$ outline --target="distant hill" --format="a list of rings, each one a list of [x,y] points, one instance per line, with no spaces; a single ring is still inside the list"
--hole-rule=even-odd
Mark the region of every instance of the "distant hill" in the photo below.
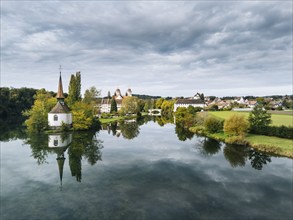
[[[160,96],[156,96],[144,95],[134,94],[132,95],[140,99],[158,99],[162,97]]]

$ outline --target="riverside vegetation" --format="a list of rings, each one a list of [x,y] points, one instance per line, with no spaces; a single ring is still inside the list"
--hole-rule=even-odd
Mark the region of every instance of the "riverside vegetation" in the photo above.
[[[251,146],[259,150],[293,158],[293,143],[292,114],[284,115],[269,114],[261,105],[257,105],[251,113],[237,113],[230,111],[222,112],[202,112],[202,108],[195,108],[191,106],[187,108],[178,108],[174,114],[173,109],[176,100],[160,98],[155,100],[149,99],[145,100],[134,97],[129,97],[123,100],[121,111],[117,111],[116,103],[112,101],[110,114],[102,114],[100,120],[96,117],[98,113],[97,105],[100,92],[94,86],[85,91],[84,98],[81,97],[81,76],[79,72],[71,75],[69,87],[69,95],[65,94],[66,98],[65,100],[70,108],[73,116],[73,125],[71,130],[93,130],[98,129],[101,123],[107,123],[137,117],[147,114],[148,109],[161,109],[162,117],[157,119],[158,123],[163,126],[166,123],[173,123],[173,117],[175,117],[176,129],[176,133],[180,134],[185,133],[185,135],[179,138],[183,140],[189,137],[191,132],[213,138],[228,143]],[[25,124],[29,132],[38,133],[48,130],[48,125],[47,114],[56,103],[55,94],[44,89],[37,90],[24,88],[18,89],[1,88],[1,97],[0,114],[1,118],[10,114],[19,115],[21,111],[26,118]],[[61,131],[68,131],[69,127],[62,126]],[[16,107],[13,107],[13,102]]]
[[[266,111],[261,105],[257,105],[246,118],[244,114],[232,112],[226,113],[224,114],[228,115],[224,118],[216,117],[214,113],[201,112],[194,115],[194,126],[187,126],[191,132],[209,137],[226,143],[240,145],[245,145],[250,146],[264,152],[272,153],[278,155],[293,158],[293,127],[284,125],[278,126],[274,125],[274,122],[271,118],[271,114]],[[288,121],[292,121],[292,116],[288,115]],[[189,111],[183,109],[179,111]]]

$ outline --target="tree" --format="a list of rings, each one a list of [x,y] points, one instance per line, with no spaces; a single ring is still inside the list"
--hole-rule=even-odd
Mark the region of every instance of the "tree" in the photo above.
[[[77,101],[80,101],[81,99],[81,76],[80,72],[76,72],[76,95]]]
[[[174,102],[175,101],[169,100],[171,101],[165,100],[164,100],[161,106],[161,110],[162,108],[161,112],[162,116],[168,117],[172,117],[173,116]]]
[[[6,119],[11,116],[16,117],[22,116],[22,112],[27,110],[31,108],[34,102],[34,97],[36,93],[37,89],[25,88],[13,88],[1,87],[0,90],[0,118]]]
[[[111,101],[111,106],[110,113],[113,113],[117,112],[117,104],[114,98],[114,96]]]
[[[160,99],[156,100],[156,102],[155,106],[157,109],[161,109],[162,103],[163,105],[164,98],[158,98]]]
[[[249,115],[249,119],[248,120],[250,124],[250,130],[253,132],[259,133],[260,132],[267,127],[268,127],[271,122],[271,114],[269,114],[265,109],[264,110],[262,105],[256,105],[252,111]]]
[[[177,124],[178,124],[182,127],[186,129],[190,128],[191,126],[195,125],[196,121],[196,116],[195,114],[191,114],[188,110],[188,109],[183,107],[178,107],[175,113],[176,123]]]
[[[221,131],[223,128],[223,122],[222,120],[215,117],[210,116],[206,118],[204,122],[204,125],[207,131],[211,133],[215,133]]]
[[[71,77],[69,85],[68,98],[68,104],[70,107],[76,102],[81,100],[81,92],[80,94],[81,88],[81,77],[80,72],[77,72],[76,75],[72,74]]]
[[[138,99],[137,97],[129,96],[127,97],[125,97],[122,102],[121,113],[124,114],[137,114],[139,112],[139,108]]]
[[[47,128],[48,124],[48,112],[52,109],[56,102],[56,99],[51,96],[51,94],[44,89],[40,89],[42,90],[38,90],[36,95],[35,98],[34,104],[31,109],[24,112],[23,115],[29,117],[25,122],[25,124],[30,132],[36,132],[40,133],[43,130]]]
[[[76,130],[87,130],[91,128],[93,124],[94,121],[92,107],[91,105],[83,102],[77,102],[72,106],[73,124],[73,129]]]
[[[100,94],[100,91],[97,90],[96,87],[93,86],[91,87],[85,91],[84,97],[83,101],[90,104],[91,103],[95,104],[95,103],[97,99]]]
[[[109,90],[108,92],[108,95],[107,96],[109,100],[111,98],[111,94]]]
[[[244,135],[246,132],[249,126],[248,122],[247,121],[244,116],[245,115],[235,114],[234,114],[229,117],[229,118],[225,120],[224,125],[224,132],[232,136],[235,135],[235,136]]]

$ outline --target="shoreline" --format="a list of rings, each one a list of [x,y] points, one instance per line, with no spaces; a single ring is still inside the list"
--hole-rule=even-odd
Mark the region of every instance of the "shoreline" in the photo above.
[[[194,133],[198,135],[203,136],[217,140],[222,142],[231,144],[244,145],[251,147],[255,149],[264,153],[268,153],[273,154],[277,156],[285,157],[293,159],[293,140],[289,139],[274,137],[261,135],[247,134],[244,138],[242,142],[241,140],[242,144],[236,141],[234,143],[230,141],[229,142],[229,137],[222,132],[220,133],[216,133],[212,134],[205,131],[199,127],[191,127],[189,130]],[[276,144],[270,142],[277,142],[279,143],[277,146]]]

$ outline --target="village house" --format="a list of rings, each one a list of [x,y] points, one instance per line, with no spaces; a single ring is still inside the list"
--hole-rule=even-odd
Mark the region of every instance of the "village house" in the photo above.
[[[125,97],[133,96],[132,95],[132,90],[130,88],[126,91],[125,96],[122,96],[121,92],[119,88],[117,88],[115,92],[113,97],[117,105],[117,111],[119,111],[120,110],[122,106],[122,102]],[[111,107],[111,99],[109,98],[103,98],[101,101],[100,108],[100,112],[103,113],[110,113]]]
[[[175,102],[174,107],[174,112],[176,112],[177,108],[181,107],[185,107],[186,108],[190,106],[203,108],[205,107],[205,103],[203,99],[201,98],[199,93],[197,93],[194,97],[190,98],[179,99]]]

